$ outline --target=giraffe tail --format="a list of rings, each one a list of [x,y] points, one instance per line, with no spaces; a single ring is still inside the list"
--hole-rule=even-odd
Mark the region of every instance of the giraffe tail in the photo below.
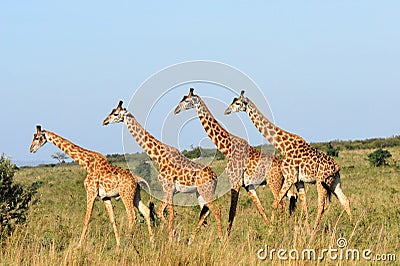
[[[289,215],[290,215],[295,211],[297,206],[296,207],[297,198],[298,200],[298,195],[294,193],[294,194],[289,190],[287,194],[287,196],[289,199]]]
[[[151,189],[148,182],[144,179],[141,177],[137,176],[137,179],[138,183],[143,183],[147,186],[149,195],[149,203],[148,203],[150,211],[150,217],[151,221],[155,222],[155,216],[156,212],[155,210],[155,206],[152,200],[152,196]]]
[[[331,201],[331,196],[332,192],[330,188],[326,183],[323,182],[321,183],[323,187],[327,190],[327,196],[330,203]]]

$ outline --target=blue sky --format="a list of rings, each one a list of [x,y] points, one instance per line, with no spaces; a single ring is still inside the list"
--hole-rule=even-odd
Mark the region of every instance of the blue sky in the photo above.
[[[239,69],[251,77],[265,94],[277,124],[287,130],[298,134],[310,141],[348,140],[399,135],[400,63],[400,18],[398,14],[400,3],[395,1],[257,1],[250,3],[227,1],[203,1],[199,3],[149,1],[145,3],[130,1],[0,1],[0,80],[2,117],[0,151],[16,161],[48,160],[57,149],[48,144],[32,156],[28,151],[36,123],[61,135],[86,148],[106,153],[123,153],[122,125],[101,126],[101,122],[121,98],[128,102],[136,90],[149,76],[170,65],[190,60],[210,60],[226,63]],[[205,137],[193,122],[193,130],[188,126],[186,135],[182,135],[182,149]],[[260,139],[256,131],[251,131],[253,145]],[[166,105],[173,108],[180,99],[181,95],[174,101],[170,100]],[[199,95],[210,93],[200,86],[196,89]],[[150,124],[149,131],[159,138],[161,132],[153,131]],[[221,100],[229,103],[233,95],[228,95]],[[182,94],[187,92],[187,88],[182,88]],[[246,116],[239,115],[244,121]]]

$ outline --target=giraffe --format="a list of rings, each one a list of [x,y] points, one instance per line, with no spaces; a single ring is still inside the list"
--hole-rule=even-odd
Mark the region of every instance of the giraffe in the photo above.
[[[173,194],[180,192],[195,192],[201,209],[200,219],[195,229],[189,239],[189,243],[194,239],[195,235],[200,229],[210,210],[217,220],[218,232],[219,239],[222,239],[222,233],[221,212],[220,207],[214,204],[214,196],[217,183],[217,177],[210,167],[199,164],[192,161],[183,156],[178,149],[163,143],[157,139],[142,127],[136,119],[126,108],[122,107],[123,102],[121,100],[117,107],[113,109],[103,122],[104,125],[115,123],[123,122],[139,145],[150,157],[154,161],[158,164],[159,168],[158,178],[161,183],[164,194],[162,202],[157,211],[157,216],[165,223],[167,223],[169,230],[169,239],[171,240],[174,234],[173,225]],[[163,214],[163,210],[167,207],[168,214],[168,224]]]
[[[199,119],[206,133],[216,146],[227,158],[227,172],[231,187],[231,204],[229,216],[227,235],[229,236],[235,215],[240,188],[244,187],[266,223],[269,224],[269,220],[266,215],[263,207],[256,193],[256,186],[263,183],[267,183],[275,198],[277,198],[283,183],[283,176],[280,167],[282,160],[277,156],[263,153],[253,147],[245,140],[230,133],[218,123],[200,96],[194,94],[194,88],[190,88],[188,95],[185,95],[174,110],[174,114],[177,114],[184,110],[195,109]],[[280,207],[284,209],[284,201],[280,201]]]
[[[349,201],[341,189],[340,171],[340,167],[333,158],[319,151],[312,147],[301,137],[295,134],[285,131],[274,124],[262,114],[253,102],[248,98],[244,96],[244,90],[238,98],[234,98],[232,102],[226,110],[225,114],[242,111],[247,113],[249,117],[255,126],[260,132],[284,157],[282,164],[282,171],[285,177],[284,182],[278,197],[273,204],[273,217],[279,203],[282,199],[287,191],[293,183],[300,182],[304,188],[303,182],[316,183],[318,195],[318,210],[312,234],[313,236],[316,232],[318,225],[327,206],[327,197],[333,192],[352,221],[352,216]]]
[[[151,212],[148,207],[142,203],[140,195],[140,186],[137,185],[138,182],[143,182],[150,188],[147,182],[140,177],[133,174],[129,171],[114,166],[107,161],[106,157],[99,153],[82,148],[66,139],[52,132],[46,130],[42,130],[40,125],[37,125],[36,129],[30,149],[30,153],[35,153],[38,149],[48,142],[52,143],[65,153],[67,154],[87,171],[87,175],[84,181],[84,185],[87,193],[87,205],[83,228],[79,243],[80,247],[84,240],[90,218],[92,213],[94,202],[97,196],[101,198],[104,204],[114,231],[117,246],[120,246],[120,238],[116,224],[111,201],[111,198],[121,198],[125,206],[129,223],[129,232],[131,232],[136,218],[134,210],[134,205],[142,213],[147,223],[150,241],[153,242],[153,235],[150,222]]]

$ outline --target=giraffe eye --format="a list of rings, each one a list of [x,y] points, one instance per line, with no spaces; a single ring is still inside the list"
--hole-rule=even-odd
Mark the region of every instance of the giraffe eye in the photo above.
[[[118,116],[118,113],[114,113],[114,116]]]

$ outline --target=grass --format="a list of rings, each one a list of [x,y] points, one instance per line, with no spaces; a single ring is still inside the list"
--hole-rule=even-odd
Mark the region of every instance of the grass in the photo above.
[[[54,167],[44,167],[24,168],[16,173],[15,180],[20,183],[43,182],[37,195],[38,202],[31,207],[26,225],[21,226],[7,239],[1,242],[0,265],[182,265],[263,265],[268,264],[307,265],[312,264],[337,265],[381,264],[377,261],[353,261],[325,259],[321,261],[295,260],[282,261],[277,258],[276,251],[272,261],[268,258],[262,262],[257,256],[257,252],[267,246],[269,250],[274,249],[296,250],[301,251],[306,248],[313,248],[318,252],[330,248],[337,248],[336,242],[341,236],[347,240],[347,248],[360,250],[370,249],[372,253],[393,254],[400,260],[400,195],[400,169],[398,165],[400,158],[400,147],[387,148],[393,155],[390,167],[371,168],[365,158],[373,150],[342,150],[337,159],[342,168],[341,172],[343,191],[349,197],[355,221],[353,226],[337,200],[333,196],[328,210],[323,217],[315,238],[311,240],[305,229],[300,206],[290,218],[285,211],[271,226],[265,224],[244,189],[241,190],[237,213],[230,238],[222,242],[218,241],[216,224],[213,216],[208,217],[208,224],[198,234],[192,245],[188,246],[185,241],[196,224],[199,214],[199,207],[175,207],[174,226],[182,241],[168,242],[168,229],[158,221],[158,225],[154,227],[155,239],[153,246],[149,243],[146,225],[142,217],[138,215],[132,238],[126,237],[128,224],[122,201],[113,201],[117,222],[121,235],[121,246],[116,248],[112,228],[102,203],[97,199],[88,232],[82,248],[77,248],[86,207],[86,195],[83,184],[86,173],[77,165],[58,165]],[[306,189],[310,215],[311,226],[316,216],[316,192],[315,185],[307,185]],[[267,187],[258,187],[257,192],[268,216],[271,212],[272,195]],[[223,230],[227,224],[230,195],[226,194],[217,200],[222,209]],[[224,167],[223,161],[213,161],[212,168],[217,172],[222,172]],[[142,191],[143,201],[148,202],[148,195]],[[155,200],[156,208],[160,202]]]

